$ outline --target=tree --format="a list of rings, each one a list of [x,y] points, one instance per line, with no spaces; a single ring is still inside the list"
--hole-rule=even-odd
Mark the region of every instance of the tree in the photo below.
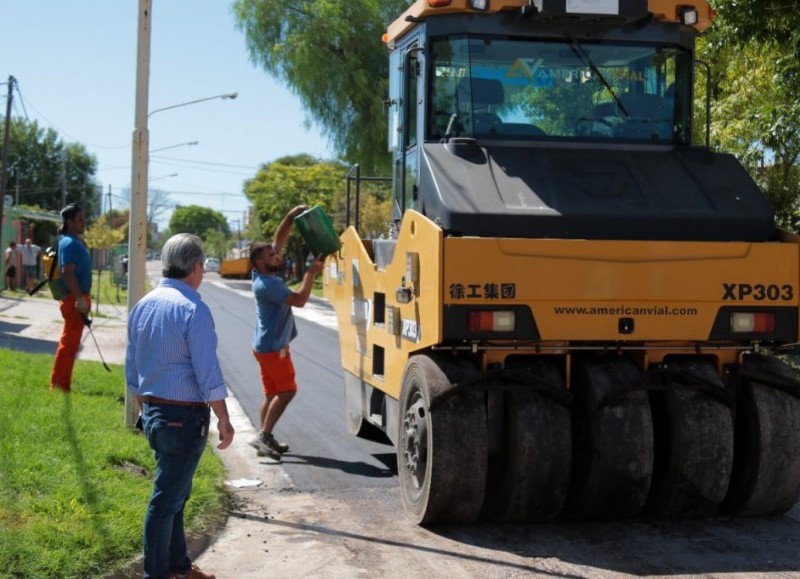
[[[109,250],[121,242],[126,236],[127,225],[115,229],[107,220],[107,215],[104,214],[91,226],[86,229],[84,237],[89,247],[93,249],[104,250]],[[102,270],[100,261],[98,261],[98,272],[97,295],[95,302],[96,308],[96,313],[99,313],[100,303],[100,294]]]
[[[712,109],[712,131],[724,149],[735,153],[751,173],[772,202],[780,225],[789,226],[800,189],[797,162],[800,155],[800,109],[793,94],[785,93],[785,85],[773,83],[776,73],[777,53],[780,49],[769,44],[758,44],[751,42],[737,50],[737,55],[728,61],[720,85],[720,93]]]
[[[711,0],[719,16],[717,23],[722,22],[727,37],[745,41],[753,40],[762,41],[775,41],[785,44],[790,44],[796,49],[800,40],[800,12],[796,11],[796,6],[785,0]]]
[[[711,32],[700,44],[700,57],[712,66],[712,136],[722,149],[734,153],[771,200],[779,226],[797,230],[797,201],[800,194],[800,134],[797,129],[800,124],[800,104],[795,97],[800,91],[800,77],[797,70],[797,29],[800,19],[796,13],[778,10],[778,3],[768,0],[753,2],[749,0],[718,0],[719,16]],[[701,88],[698,93],[704,103],[705,91]]]
[[[148,247],[153,247],[153,224],[163,215],[166,210],[173,208],[176,205],[170,201],[169,192],[156,188],[148,188],[147,197],[147,215]],[[126,186],[122,190],[120,195],[127,203],[130,207],[131,188]],[[125,222],[127,223],[129,219],[129,211],[127,208],[124,213]]]
[[[331,215],[335,198],[343,198],[345,167],[335,162],[324,162],[307,155],[280,158],[262,167],[254,178],[245,182],[245,194],[253,206],[251,229],[250,233],[254,239],[271,241],[281,221],[288,211],[298,205],[320,206],[327,214]],[[307,251],[302,239],[294,228],[285,246],[285,253],[296,263],[304,263]]]
[[[800,88],[800,13],[797,9],[797,5],[785,0],[716,0],[712,2],[718,13],[718,17],[715,26],[715,32],[722,43],[746,44],[751,42],[774,45],[781,48],[774,63],[776,72],[774,83],[795,89]]]
[[[213,229],[208,229],[203,237],[204,241],[204,251],[207,256],[214,256],[224,260],[228,249],[235,243],[234,240],[227,236],[221,231]]]
[[[189,233],[197,235],[205,241],[209,231],[220,231],[226,238],[230,236],[230,230],[228,224],[223,215],[219,212],[206,207],[195,205],[189,206],[178,206],[172,214],[169,224],[170,234],[173,235],[179,233]]]
[[[163,215],[165,211],[175,206],[171,201],[168,192],[164,190],[156,188],[148,188],[147,219],[148,227],[154,223]]]
[[[108,223],[106,214],[102,215],[89,227],[85,231],[84,238],[88,246],[93,249],[110,249],[124,240],[126,235],[127,223],[119,227],[115,227]]]
[[[11,120],[8,160],[7,187],[8,193],[17,197],[18,204],[43,209],[59,210],[68,203],[78,203],[83,209],[85,214],[90,217],[98,213],[101,200],[101,189],[94,176],[97,169],[97,161],[81,143],[64,143],[55,130],[40,128],[37,122],[18,119]]]
[[[385,182],[363,181],[360,186],[359,201],[359,234],[364,238],[374,238],[388,235],[392,214],[392,192],[390,183]],[[343,187],[335,193],[332,212],[330,216],[335,228],[342,232],[347,224],[346,216],[347,208],[346,181],[343,181]],[[355,184],[351,182],[350,217],[350,226],[355,226],[356,201],[355,196]]]
[[[283,82],[299,97],[304,107],[348,163],[360,163],[366,172],[385,174],[391,165],[386,145],[387,121],[383,102],[388,96],[388,56],[381,40],[387,26],[411,3],[407,0],[309,0],[302,2],[279,0],[237,0],[233,5],[238,28],[244,32],[252,61]]]

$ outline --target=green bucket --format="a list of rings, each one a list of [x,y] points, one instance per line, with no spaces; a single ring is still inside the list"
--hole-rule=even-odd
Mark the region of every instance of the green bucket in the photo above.
[[[294,221],[310,252],[314,255],[328,255],[334,253],[340,249],[341,243],[328,216],[319,206],[315,206],[296,216]]]

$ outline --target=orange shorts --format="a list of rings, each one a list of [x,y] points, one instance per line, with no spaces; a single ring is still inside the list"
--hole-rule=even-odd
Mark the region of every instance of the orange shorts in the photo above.
[[[290,392],[294,392],[298,389],[295,380],[295,370],[291,358],[288,346],[280,351],[262,353],[253,351],[254,355],[259,364],[260,368],[263,389],[265,396],[272,396],[281,393]]]

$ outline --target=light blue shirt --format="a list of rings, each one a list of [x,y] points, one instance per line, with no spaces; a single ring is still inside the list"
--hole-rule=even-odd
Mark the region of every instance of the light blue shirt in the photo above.
[[[255,298],[256,318],[256,326],[252,342],[252,346],[255,352],[264,353],[277,351],[284,347],[297,336],[297,332],[291,306],[284,304],[291,291],[285,283],[276,276],[261,274],[253,270],[252,275],[253,280],[252,289]]]
[[[158,286],[137,303],[129,315],[125,373],[128,390],[135,396],[152,396],[173,400],[192,402],[212,402],[227,398],[227,391],[217,356],[217,339],[214,322],[210,311],[198,292],[183,282],[175,279],[163,278]]]

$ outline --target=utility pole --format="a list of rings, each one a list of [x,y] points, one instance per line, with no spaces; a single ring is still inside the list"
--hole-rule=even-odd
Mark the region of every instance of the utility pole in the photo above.
[[[145,267],[147,244],[147,198],[149,151],[148,110],[152,4],[152,0],[139,0],[136,76],[135,121],[132,143],[132,177],[130,214],[129,218],[128,309],[129,313],[145,293]],[[125,389],[125,424],[131,427],[135,424],[137,412],[135,401]]]
[[[2,156],[2,161],[0,167],[0,245],[2,245],[2,228],[4,215],[7,175],[8,153],[10,134],[10,121],[14,84],[16,80],[11,74],[7,83],[8,87],[6,113],[4,121],[4,130]],[[3,277],[3,289],[5,289],[5,275]],[[3,270],[5,270],[5,264],[3,264]]]
[[[112,205],[112,187],[110,183],[108,186],[108,226],[113,229],[112,218],[113,220]]]

